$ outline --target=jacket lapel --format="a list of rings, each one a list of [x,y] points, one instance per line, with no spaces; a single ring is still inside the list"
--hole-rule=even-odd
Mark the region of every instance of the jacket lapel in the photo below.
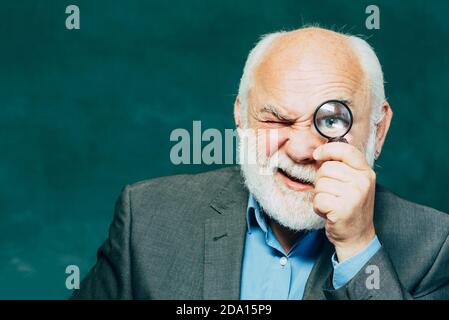
[[[239,171],[237,171],[232,176],[228,183],[219,194],[216,199],[211,202],[211,207],[214,212],[212,217],[205,221],[205,235],[204,280],[203,295],[204,299],[227,299],[234,300],[239,299],[240,293],[240,280],[246,224],[245,220],[248,197],[248,193],[242,182]]]
[[[307,280],[304,295],[302,300],[322,300],[326,299],[323,292],[323,288],[327,280],[331,275],[333,271],[333,267],[331,263],[331,257],[334,251],[332,244],[328,240],[323,233],[323,238],[320,250],[321,251],[315,264]]]

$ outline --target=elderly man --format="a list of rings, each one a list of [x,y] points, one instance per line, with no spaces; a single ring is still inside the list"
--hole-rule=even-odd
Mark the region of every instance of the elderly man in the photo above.
[[[384,95],[382,70],[375,53],[363,39],[319,28],[303,28],[298,30],[267,35],[254,48],[247,59],[234,108],[235,123],[241,136],[243,130],[268,133],[268,139],[263,143],[249,139],[240,139],[240,150],[257,156],[257,164],[243,162],[239,168],[232,167],[195,175],[183,175],[154,179],[127,186],[119,199],[108,239],[99,250],[97,263],[74,294],[74,298],[89,299],[417,299],[449,299],[449,215],[403,200],[377,184],[372,164],[380,154],[392,117],[392,111]],[[340,101],[349,107],[353,116],[352,128],[345,137],[347,143],[330,141],[319,134],[313,124],[315,109],[327,101]],[[325,124],[331,128],[340,125],[338,118]]]

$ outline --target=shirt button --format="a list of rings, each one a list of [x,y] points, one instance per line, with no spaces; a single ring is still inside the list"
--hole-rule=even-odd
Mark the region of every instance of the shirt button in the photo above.
[[[281,257],[279,261],[282,266],[285,266],[287,264],[288,260],[286,257]]]

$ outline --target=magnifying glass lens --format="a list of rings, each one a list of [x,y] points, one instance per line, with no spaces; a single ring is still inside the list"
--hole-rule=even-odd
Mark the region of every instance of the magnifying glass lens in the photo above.
[[[342,137],[347,134],[350,129],[352,125],[352,115],[348,107],[342,103],[336,101],[326,103],[319,107],[315,114],[314,120],[316,129],[324,136],[328,138],[337,138]]]

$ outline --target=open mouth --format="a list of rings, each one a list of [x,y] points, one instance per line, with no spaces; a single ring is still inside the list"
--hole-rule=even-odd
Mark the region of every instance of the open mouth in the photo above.
[[[314,184],[310,180],[294,177],[285,171],[279,168],[278,169],[277,171],[284,183],[291,189],[304,192],[305,191],[310,191],[314,188]]]

